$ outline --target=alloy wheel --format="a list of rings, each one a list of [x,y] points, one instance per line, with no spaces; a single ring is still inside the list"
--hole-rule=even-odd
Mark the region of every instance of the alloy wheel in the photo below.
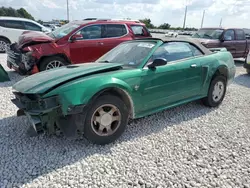
[[[5,52],[7,48],[7,43],[4,41],[0,40],[0,52]]]
[[[60,61],[56,60],[53,61],[49,62],[46,67],[46,70],[48,70],[56,68],[63,66],[65,65]]]
[[[215,102],[216,102],[220,101],[223,96],[225,88],[224,83],[221,81],[219,81],[214,85],[214,89],[212,93],[212,97],[214,101]]]
[[[111,104],[106,104],[97,108],[93,114],[91,120],[91,125],[92,129],[97,135],[102,136],[109,136],[115,133],[116,131],[119,127],[121,123],[121,113],[119,109],[115,106]]]

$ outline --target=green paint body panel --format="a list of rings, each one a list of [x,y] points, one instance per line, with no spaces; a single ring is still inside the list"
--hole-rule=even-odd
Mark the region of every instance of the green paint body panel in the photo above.
[[[193,57],[188,59],[181,60],[158,67],[154,70],[148,68],[144,66],[152,54],[163,42],[158,40],[156,45],[145,59],[141,65],[136,68],[123,67],[119,64],[109,63],[86,63],[74,68],[63,67],[56,69],[39,73],[25,78],[14,85],[13,88],[19,92],[26,94],[37,94],[43,98],[54,96],[58,95],[63,115],[67,115],[67,110],[69,106],[75,106],[88,103],[95,94],[102,90],[109,88],[116,88],[121,90],[129,99],[133,108],[133,114],[132,118],[138,118],[178,105],[205,97],[206,97],[211,80],[216,71],[220,68],[225,68],[228,72],[228,84],[233,81],[235,74],[235,66],[231,53],[226,51],[221,51],[204,56]],[[194,63],[198,66],[195,68],[191,67]]]
[[[5,71],[1,64],[0,65],[0,82],[10,81],[10,79],[7,72]]]

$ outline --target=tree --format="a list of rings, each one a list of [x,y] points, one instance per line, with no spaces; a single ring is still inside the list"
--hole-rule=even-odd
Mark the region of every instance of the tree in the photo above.
[[[1,7],[0,10],[0,16],[4,16],[19,17],[30,19],[34,20],[34,17],[30,16],[32,15],[30,14],[23,8],[17,9],[17,10],[11,7]]]
[[[157,28],[162,29],[170,29],[171,25],[167,23],[163,23],[165,24],[162,24]]]
[[[17,12],[19,15],[20,16],[24,18],[26,18],[34,20],[34,18],[35,17],[31,16],[32,15],[28,13],[24,8],[21,8],[17,10]]]
[[[154,28],[156,27],[152,24],[150,19],[146,18],[145,19],[139,20],[141,22],[145,24],[147,28]]]
[[[42,20],[38,20],[37,22],[43,25],[43,21]]]

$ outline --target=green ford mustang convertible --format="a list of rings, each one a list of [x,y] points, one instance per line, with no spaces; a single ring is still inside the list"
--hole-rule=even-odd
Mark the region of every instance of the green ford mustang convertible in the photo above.
[[[142,117],[179,105],[196,100],[201,99],[206,106],[215,107],[219,105],[224,98],[227,86],[233,81],[236,69],[232,55],[225,49],[215,49],[211,51],[201,45],[198,41],[189,39],[163,39],[151,38],[149,39],[140,39],[123,43],[119,45],[104,55],[95,62],[89,63],[70,65],[42,72],[25,78],[14,85],[13,88],[15,97],[12,101],[19,108],[17,115],[26,115],[31,125],[29,131],[33,131],[36,135],[40,133],[58,134],[62,133],[67,136],[72,136],[83,135],[90,141],[97,144],[107,144],[117,139],[124,131],[129,119],[133,119]]]

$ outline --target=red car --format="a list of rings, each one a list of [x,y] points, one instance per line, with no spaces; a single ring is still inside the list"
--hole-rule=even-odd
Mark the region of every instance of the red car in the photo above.
[[[25,32],[19,37],[19,41],[10,45],[9,49],[7,49],[7,64],[9,68],[12,68],[21,74],[31,74],[61,66],[87,62],[93,62],[110,50],[119,44],[126,41],[135,39],[152,37],[150,33],[143,23],[138,21],[122,20],[90,20],[77,21],[73,21],[61,27],[47,35],[32,31]]]

